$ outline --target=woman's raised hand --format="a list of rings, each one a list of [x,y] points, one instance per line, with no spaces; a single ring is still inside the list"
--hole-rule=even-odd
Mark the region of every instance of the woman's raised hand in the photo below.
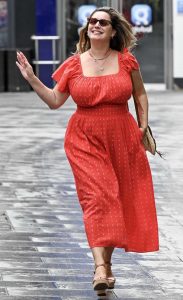
[[[34,73],[32,67],[25,56],[22,52],[17,52],[17,59],[16,64],[20,71],[22,75],[29,83],[32,87],[33,89],[44,102],[52,109],[56,109],[63,105],[69,96],[69,93],[63,93],[59,92],[57,85],[52,89],[45,86]]]
[[[34,76],[34,73],[32,67],[29,63],[27,59],[23,53],[21,52],[17,52],[17,59],[16,64],[18,67],[22,75],[27,81],[31,80]]]

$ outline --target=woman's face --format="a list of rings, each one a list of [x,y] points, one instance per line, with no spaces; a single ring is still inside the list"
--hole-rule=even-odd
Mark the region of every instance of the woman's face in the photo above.
[[[101,25],[97,20],[97,22],[95,25],[92,21],[92,23],[93,24],[89,23],[88,28],[88,36],[90,39],[97,40],[101,40],[105,41],[107,40],[109,41],[114,35],[116,31],[115,31],[110,23],[111,21],[110,15],[108,13],[101,11],[97,11],[92,15],[91,19],[104,20],[105,20],[109,21],[108,23],[107,22],[104,21],[104,24],[107,23],[108,24],[106,26],[103,26],[103,22],[101,21]]]

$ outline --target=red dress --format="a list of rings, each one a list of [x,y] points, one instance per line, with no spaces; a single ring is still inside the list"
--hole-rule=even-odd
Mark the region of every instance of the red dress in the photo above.
[[[83,218],[88,241],[90,247],[112,247],[123,248],[127,251],[136,252],[144,252],[155,251],[159,250],[157,220],[152,179],[151,172],[146,154],[141,140],[142,135],[135,120],[127,108],[127,102],[130,98],[132,93],[131,71],[139,68],[137,61],[131,53],[124,51],[124,53],[118,53],[119,71],[115,74],[91,77],[83,76],[79,53],[66,60],[51,76],[58,82],[58,89],[62,92],[69,92],[77,105],[77,109],[72,116],[67,127],[64,147],[74,175],[78,197],[83,211]]]

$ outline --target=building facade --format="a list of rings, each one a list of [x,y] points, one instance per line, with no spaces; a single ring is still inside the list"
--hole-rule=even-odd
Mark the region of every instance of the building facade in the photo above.
[[[37,51],[37,57],[33,60],[37,70],[41,79],[50,86],[51,82],[50,75],[55,67],[72,53],[78,40],[79,30],[86,21],[86,17],[95,7],[104,6],[111,6],[118,9],[128,20],[133,25],[138,37],[138,42],[134,52],[140,64],[143,77],[145,83],[156,83],[171,89],[176,86],[183,87],[183,36],[181,32],[183,24],[183,0],[44,0],[44,6],[42,0],[0,0],[0,48],[30,48]],[[42,40],[36,43],[35,41],[36,37],[47,37],[54,37],[56,40],[54,45],[52,40]],[[34,35],[34,41],[30,38]],[[53,68],[52,60],[55,63]],[[53,53],[53,45],[55,54]]]

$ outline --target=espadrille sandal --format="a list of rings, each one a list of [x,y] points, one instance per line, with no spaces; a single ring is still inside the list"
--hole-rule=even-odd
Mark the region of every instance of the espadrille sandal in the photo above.
[[[100,277],[95,277],[93,281],[93,289],[98,292],[96,293],[101,296],[104,294],[105,294],[105,290],[109,288],[109,285],[107,277],[102,277],[98,276]],[[94,275],[95,273],[97,268],[103,266],[105,268],[106,268],[106,264],[105,263],[103,264],[95,265],[95,270]]]

